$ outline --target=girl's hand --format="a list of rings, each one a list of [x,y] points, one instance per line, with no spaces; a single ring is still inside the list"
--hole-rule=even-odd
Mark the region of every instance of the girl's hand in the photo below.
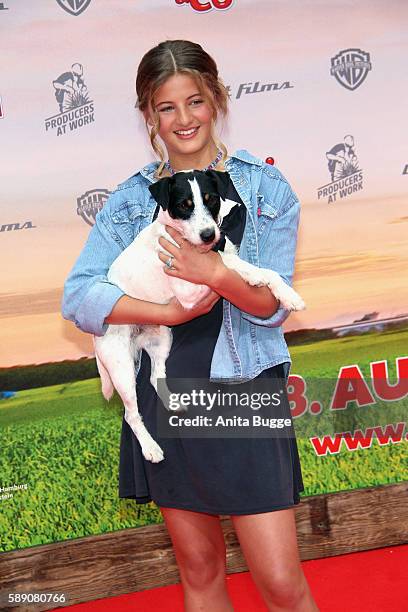
[[[163,320],[162,325],[172,326],[184,323],[209,312],[220,298],[220,295],[213,291],[211,291],[201,302],[191,309],[184,309],[175,297],[172,298],[168,304],[163,306],[164,317]]]
[[[180,232],[171,227],[166,225],[165,229],[175,241],[178,246],[176,246],[163,237],[159,237],[159,243],[168,253],[159,250],[158,255],[160,259],[164,264],[169,259],[169,253],[172,259],[172,268],[164,267],[165,273],[171,276],[183,279],[196,284],[202,284],[211,287],[216,284],[225,267],[219,254],[211,250],[204,252],[198,247],[192,244],[183,238]]]

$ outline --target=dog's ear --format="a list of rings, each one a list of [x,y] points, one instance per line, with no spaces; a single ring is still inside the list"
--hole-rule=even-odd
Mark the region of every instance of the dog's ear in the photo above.
[[[225,201],[227,193],[230,179],[230,176],[228,172],[224,172],[213,170],[205,170],[205,174],[211,178],[216,182],[217,186],[217,190],[221,198]]]
[[[170,186],[172,181],[172,177],[165,177],[152,184],[148,187],[153,197],[163,210],[167,210],[169,202]]]

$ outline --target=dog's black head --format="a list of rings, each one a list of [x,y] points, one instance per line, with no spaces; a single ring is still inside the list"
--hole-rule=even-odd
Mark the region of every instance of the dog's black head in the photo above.
[[[213,170],[200,171],[195,170],[187,172],[179,172],[170,177],[165,177],[153,184],[149,186],[149,190],[158,204],[165,210],[172,208],[182,203],[186,200],[192,200],[193,196],[191,186],[188,181],[197,180],[203,199],[208,202],[211,196],[225,199],[228,187],[229,175],[227,172],[221,172]],[[172,216],[170,209],[168,213]],[[187,203],[187,207],[192,206]]]
[[[149,186],[150,191],[156,201],[172,220],[179,223],[172,223],[172,225],[181,231],[188,240],[194,244],[212,244],[219,239],[218,221],[221,202],[219,198],[226,199],[229,180],[229,173],[212,170],[202,171],[193,170],[186,172],[179,172],[170,177],[166,177]]]

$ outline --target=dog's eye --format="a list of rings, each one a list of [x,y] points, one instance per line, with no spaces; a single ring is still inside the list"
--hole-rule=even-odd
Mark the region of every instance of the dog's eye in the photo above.
[[[187,199],[181,202],[180,202],[179,206],[183,209],[187,210],[191,208],[193,205],[193,203],[191,199]]]
[[[219,202],[219,197],[213,194],[204,194],[204,199],[208,206],[210,207],[218,204]]]

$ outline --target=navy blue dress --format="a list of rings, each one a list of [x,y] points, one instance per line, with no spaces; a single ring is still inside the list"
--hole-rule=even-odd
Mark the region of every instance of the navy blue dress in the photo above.
[[[143,504],[153,500],[158,506],[177,508],[216,515],[237,515],[267,512],[291,507],[300,501],[299,493],[304,490],[301,468],[294,429],[290,437],[271,437],[225,438],[220,436],[208,438],[160,437],[157,431],[157,409],[167,412],[150,383],[150,357],[143,351],[137,381],[137,393],[139,409],[148,430],[164,451],[164,460],[158,463],[152,463],[144,459],[139,443],[124,418],[122,424],[119,473],[119,497],[135,499],[136,503]],[[172,327],[173,342],[166,364],[168,378],[194,378],[209,379],[212,356],[223,318],[221,298],[210,312],[185,323]],[[234,244],[239,245],[245,228],[246,210],[231,181],[227,198],[237,203],[223,220],[221,230]],[[279,364],[262,372],[257,378],[275,378],[284,379],[284,368]],[[284,408],[286,417],[290,418],[290,409],[287,401]],[[217,247],[223,249],[222,238]],[[238,385],[228,385],[236,390]]]

